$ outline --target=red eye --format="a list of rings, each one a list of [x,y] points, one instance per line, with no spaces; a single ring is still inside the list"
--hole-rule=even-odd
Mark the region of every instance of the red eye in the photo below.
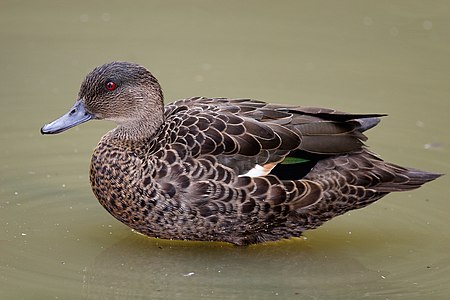
[[[107,90],[112,91],[116,89],[117,87],[117,86],[114,82],[110,81],[106,83],[106,88]]]

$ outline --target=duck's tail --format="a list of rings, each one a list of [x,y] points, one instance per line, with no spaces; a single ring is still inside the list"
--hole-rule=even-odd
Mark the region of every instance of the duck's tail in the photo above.
[[[406,168],[402,167],[392,164],[386,164],[396,171],[396,176],[394,180],[381,182],[375,189],[378,192],[387,192],[406,191],[415,189],[430,181],[434,180],[443,175],[443,174],[436,173],[424,171],[412,168]]]

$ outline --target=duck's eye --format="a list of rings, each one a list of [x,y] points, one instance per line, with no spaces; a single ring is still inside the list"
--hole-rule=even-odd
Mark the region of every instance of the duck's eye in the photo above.
[[[107,90],[112,91],[116,89],[117,87],[117,86],[114,82],[110,81],[108,82],[107,82],[105,86]]]

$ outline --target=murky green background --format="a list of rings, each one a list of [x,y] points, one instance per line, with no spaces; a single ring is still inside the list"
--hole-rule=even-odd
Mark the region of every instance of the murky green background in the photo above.
[[[76,98],[80,82],[93,67],[112,60],[129,60],[145,65],[158,77],[165,91],[167,101],[195,95],[212,96],[249,97],[274,102],[331,107],[352,112],[377,112],[390,114],[377,128],[370,131],[369,145],[387,160],[436,172],[449,173],[450,159],[450,1],[113,1],[0,1],[0,299],[176,299],[448,299],[450,295],[450,222],[449,175],[416,191],[393,194],[366,208],[335,219],[319,229],[305,233],[305,238],[241,248],[223,244],[161,241],[137,235],[111,217],[98,203],[91,192],[87,174],[91,152],[102,134],[114,126],[105,122],[91,122],[57,136],[40,136],[41,125],[66,112]]]

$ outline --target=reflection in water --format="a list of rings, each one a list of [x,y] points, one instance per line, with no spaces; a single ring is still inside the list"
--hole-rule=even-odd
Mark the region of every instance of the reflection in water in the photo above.
[[[134,299],[146,297],[168,299],[204,298],[251,299],[272,299],[278,295],[281,299],[297,296],[303,299],[315,299],[324,297],[345,295],[351,298],[367,295],[374,295],[381,290],[398,291],[394,284],[383,282],[383,275],[376,271],[370,271],[348,253],[338,249],[311,249],[306,242],[296,239],[290,241],[246,247],[237,247],[225,244],[193,242],[175,242],[131,236],[108,248],[95,258],[95,263],[87,268],[84,295],[89,299],[105,298],[105,299],[130,297]]]

